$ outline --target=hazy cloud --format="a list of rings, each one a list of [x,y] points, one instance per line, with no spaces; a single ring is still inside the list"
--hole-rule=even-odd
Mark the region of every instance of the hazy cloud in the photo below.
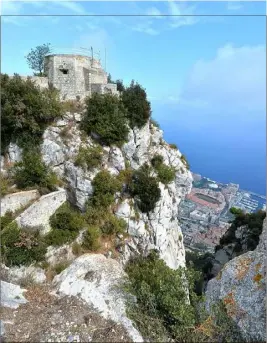
[[[266,51],[264,45],[235,47],[231,44],[228,44],[218,50],[214,59],[210,60],[200,60],[195,63],[181,93],[181,102],[190,106],[190,103],[195,104],[204,104],[206,108],[210,110],[219,111],[223,114],[234,112],[238,112],[242,115],[243,111],[253,113],[265,111],[266,87]]]

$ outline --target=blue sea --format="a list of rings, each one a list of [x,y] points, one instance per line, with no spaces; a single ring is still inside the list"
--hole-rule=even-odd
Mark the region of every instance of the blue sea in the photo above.
[[[177,113],[175,106],[159,106],[153,105],[153,110],[152,117],[159,122],[160,126],[164,131],[164,139],[169,143],[176,143],[180,151],[185,154],[189,162],[191,171],[202,175],[216,181],[223,183],[234,183],[239,184],[241,189],[254,192],[261,195],[266,195],[266,126],[265,115],[258,115],[255,119],[251,118],[242,118],[242,116],[207,116],[201,115],[193,117],[184,113]]]

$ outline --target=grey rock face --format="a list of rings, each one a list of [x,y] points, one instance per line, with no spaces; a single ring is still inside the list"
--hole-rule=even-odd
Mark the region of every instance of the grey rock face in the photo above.
[[[179,203],[192,188],[192,175],[186,168],[181,159],[181,153],[176,149],[172,149],[162,138],[164,132],[149,123],[140,129],[136,128],[130,129],[128,139],[121,149],[117,147],[103,147],[102,165],[92,171],[85,170],[75,165],[74,161],[81,143],[86,147],[94,145],[90,138],[81,141],[81,134],[76,123],[72,118],[71,135],[65,141],[62,137],[62,125],[66,124],[65,128],[69,126],[68,121],[61,121],[59,126],[50,127],[46,130],[42,147],[43,158],[46,163],[53,167],[55,171],[59,168],[61,174],[67,182],[67,199],[84,212],[86,203],[93,193],[92,180],[99,171],[105,169],[114,175],[125,169],[127,161],[131,168],[136,169],[152,159],[156,153],[163,157],[164,163],[176,169],[176,176],[174,181],[166,186],[160,183],[161,197],[153,211],[148,215],[142,214],[135,205],[132,198],[132,205],[125,201],[118,205],[116,214],[125,219],[128,224],[128,232],[131,237],[126,243],[123,255],[124,263],[133,254],[144,253],[155,248],[159,250],[160,255],[169,266],[175,269],[185,264],[185,255],[182,234],[177,219]],[[134,218],[138,216],[138,221]]]
[[[19,146],[14,143],[10,143],[8,149],[8,161],[9,163],[13,163],[21,161],[22,157],[22,149],[18,147]]]
[[[32,230],[34,231],[38,230],[42,234],[49,232],[50,228],[49,220],[51,215],[53,215],[56,210],[66,201],[66,194],[65,190],[58,190],[60,191],[53,192],[43,196],[29,207],[20,215],[15,219],[19,227],[22,227],[28,230]]]
[[[208,282],[206,293],[206,307],[209,312],[213,304],[220,300],[225,304],[229,316],[235,321],[247,342],[266,341],[266,285],[265,281],[266,275],[266,245],[267,223],[265,218],[263,228],[263,232],[261,236],[259,244],[256,249],[239,256],[226,263],[220,273],[213,279]]]
[[[69,295],[80,297],[84,301],[99,311],[104,318],[113,320],[118,323],[123,325],[134,342],[144,342],[139,332],[134,327],[132,323],[128,318],[126,314],[125,296],[118,286],[122,283],[126,275],[121,265],[113,259],[109,259],[100,254],[86,254],[76,259],[71,265],[60,274],[54,278],[53,283],[55,288],[55,292],[60,296]]]

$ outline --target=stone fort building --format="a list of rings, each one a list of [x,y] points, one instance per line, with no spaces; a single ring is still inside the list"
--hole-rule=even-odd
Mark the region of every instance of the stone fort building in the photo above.
[[[44,67],[44,72],[46,73],[47,77],[40,77],[34,76],[30,79],[42,88],[46,88],[51,85],[58,89],[62,100],[69,100],[82,99],[90,95],[95,92],[102,94],[108,93],[113,94],[120,94],[117,90],[117,84],[107,83],[107,74],[103,69],[99,60],[89,56],[80,54],[50,54],[45,56]]]

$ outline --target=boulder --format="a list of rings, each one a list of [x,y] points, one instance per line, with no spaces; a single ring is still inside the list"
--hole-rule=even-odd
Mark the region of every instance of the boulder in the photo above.
[[[89,305],[94,307],[105,319],[110,319],[119,324],[123,325],[134,342],[143,342],[143,339],[126,315],[126,307],[125,303],[127,298],[120,288],[120,284],[124,281],[126,275],[121,265],[116,261],[99,254],[86,254],[79,257],[66,269],[54,278],[53,282],[54,288],[54,293],[60,296],[68,295],[78,297],[84,301]]]
[[[267,223],[265,218],[263,228],[263,232],[260,239],[260,243],[254,251],[250,251],[239,256],[226,263],[220,273],[213,279],[208,282],[206,292],[206,308],[208,312],[212,312],[212,306],[221,300],[225,305],[228,315],[238,326],[242,334],[245,341],[252,342],[266,341],[266,261],[266,245]]]
[[[25,292],[26,290],[17,285],[3,281],[0,281],[1,291],[1,295],[0,299],[1,303],[0,302],[1,306],[15,309],[19,307],[20,304],[23,304],[27,302],[23,294],[24,290]]]
[[[36,231],[37,229],[42,234],[49,232],[51,228],[50,229],[49,219],[55,212],[66,200],[66,190],[60,190],[55,192],[50,193],[41,197],[23,212],[15,219],[19,227],[22,227],[28,230]]]

